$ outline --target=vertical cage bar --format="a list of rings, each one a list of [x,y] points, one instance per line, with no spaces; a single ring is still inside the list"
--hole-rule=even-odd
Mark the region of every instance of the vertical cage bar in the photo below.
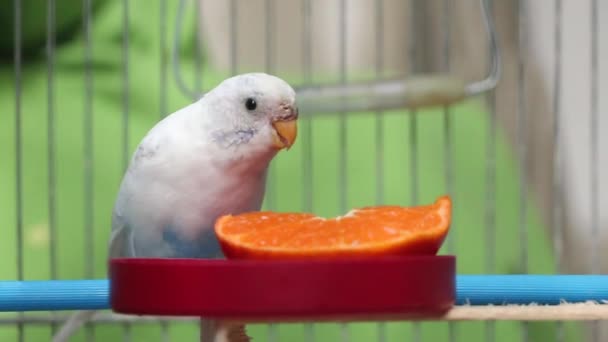
[[[591,92],[590,133],[591,161],[590,159],[591,199],[591,234],[593,243],[592,252],[592,273],[598,273],[600,264],[599,255],[599,198],[598,187],[599,183],[598,172],[598,77],[599,70],[598,65],[598,5],[597,0],[591,0],[591,83]]]
[[[236,0],[230,0],[229,6],[230,16],[230,40],[231,44],[230,47],[231,69],[231,74],[234,75],[238,72],[237,66],[237,58],[238,54],[237,49],[238,46],[237,41],[238,36],[237,31],[237,9]]]
[[[279,341],[278,336],[278,332],[277,325],[274,323],[269,323],[268,326],[268,341],[270,342],[274,342]]]
[[[599,9],[597,0],[591,0],[591,68],[590,72],[591,88],[590,99],[591,103],[590,120],[590,170],[591,190],[590,194],[591,198],[591,234],[592,240],[591,269],[591,273],[596,274],[600,272],[600,247],[599,224],[599,188],[598,165],[598,128],[599,124],[598,115],[598,103],[599,99],[598,94],[599,83],[598,76],[599,72],[598,61],[598,13]],[[599,324],[595,320],[592,324],[592,341],[599,341]]]
[[[132,340],[132,333],[131,324],[127,322],[126,322],[122,324],[124,329],[123,332],[123,341],[127,342]]]
[[[83,0],[83,14],[84,36],[85,40],[84,45],[84,85],[85,89],[83,130],[84,130],[83,166],[84,176],[84,217],[85,239],[85,277],[91,279],[94,275],[94,247],[93,218],[94,212],[93,175],[93,110],[92,106],[93,86],[92,59],[91,19],[91,0]],[[86,332],[86,341],[94,341],[93,323],[87,323]]]
[[[561,108],[561,88],[562,76],[561,72],[562,58],[562,31],[561,27],[562,23],[562,0],[555,0],[554,5],[554,67],[553,98],[553,170],[551,227],[553,227],[553,242],[556,258],[556,272],[560,273],[562,269],[563,255],[563,223],[561,219],[562,205],[561,191],[562,173],[560,132]],[[556,340],[559,342],[564,340],[564,327],[562,321],[556,322]]]
[[[264,61],[266,72],[270,74],[274,73],[274,27],[274,0],[266,0],[264,4],[266,12],[265,34],[266,38],[266,43],[264,47],[265,51],[265,61]],[[269,168],[268,187],[266,191],[266,200],[268,204],[268,208],[272,210],[276,209],[276,191],[275,184],[276,168],[275,163],[270,163]],[[277,341],[278,331],[276,323],[268,323],[268,341],[273,342]]]
[[[376,161],[376,203],[379,205],[384,202],[384,180],[383,176],[384,170],[384,145],[383,136],[384,132],[383,121],[383,111],[376,111],[375,115]],[[384,69],[384,43],[383,12],[384,4],[383,0],[376,0],[375,12],[376,16],[376,38],[375,36],[376,44],[376,53],[375,60],[376,58],[375,73],[376,79],[380,79],[383,75]]]
[[[313,192],[312,188],[313,184],[312,165],[313,161],[312,142],[312,115],[305,116],[306,124],[302,126],[304,139],[307,143],[303,145],[303,182],[304,186],[303,199],[304,207],[305,211],[310,212],[313,210]],[[312,81],[312,28],[311,24],[312,8],[311,0],[302,0],[304,17],[303,24],[303,35],[302,39],[303,45],[303,66],[304,82],[309,85]]]
[[[496,169],[496,94],[495,89],[487,93],[486,98],[489,115],[486,139],[486,163],[485,170],[486,174],[485,213],[485,237],[486,253],[485,272],[491,274],[496,272]],[[495,323],[491,321],[485,322],[485,340],[490,342],[495,340]],[[493,0],[480,0],[487,1],[488,7],[487,15],[494,17]],[[497,52],[490,46],[488,50],[490,59]]]
[[[129,0],[123,0],[122,3],[122,103],[123,110],[122,117],[122,161],[123,171],[127,169],[129,161],[129,99],[130,95],[129,84],[129,35],[130,31],[129,22]],[[123,341],[127,342],[131,341],[131,325],[128,321],[123,324]]]
[[[49,254],[50,278],[53,280],[57,279],[57,245],[56,222],[56,187],[55,164],[55,121],[54,80],[54,65],[55,43],[55,25],[56,7],[55,0],[49,0],[47,3],[47,28],[46,47],[47,69],[47,173],[48,195],[47,201],[49,236],[50,243]],[[51,333],[55,333],[57,325],[54,321],[51,325]],[[52,313],[53,319],[56,313]]]
[[[340,119],[339,132],[339,142],[340,150],[338,171],[339,173],[339,180],[338,184],[339,188],[339,211],[346,211],[347,204],[346,183],[346,151],[347,146],[346,135],[346,114],[342,109],[339,118]],[[340,5],[339,26],[340,24],[339,37],[340,52],[339,77],[340,83],[344,86],[347,82],[346,48],[347,26],[346,10],[347,10],[346,0],[341,0]]]
[[[275,26],[274,19],[274,15],[275,7],[274,0],[265,0],[265,44],[265,66],[266,72],[270,74],[274,73],[274,36],[273,31]],[[265,196],[270,210],[276,210],[276,171],[277,171],[275,163],[271,163],[269,166],[269,175],[270,173],[268,188]],[[268,323],[268,341],[273,342],[278,341],[278,326],[274,323]]]
[[[266,44],[265,45],[265,67],[268,73],[274,73],[274,32],[275,24],[274,20],[275,4],[274,0],[266,0],[265,3],[266,18],[265,27]]]
[[[50,243],[50,253],[49,257],[50,267],[50,275],[53,280],[57,278],[56,237],[56,207],[55,160],[55,121],[54,80],[55,26],[55,0],[48,0],[47,5],[47,43],[46,47],[47,67],[47,142],[48,166],[47,166],[48,197],[48,207],[49,221]]]
[[[528,217],[527,206],[527,197],[528,193],[527,178],[527,132],[526,127],[527,123],[526,110],[526,84],[525,80],[527,48],[527,42],[526,38],[527,30],[527,14],[525,1],[518,0],[518,50],[517,83],[518,87],[517,106],[517,132],[516,132],[519,154],[520,171],[519,206],[519,232],[521,245],[520,256],[520,265],[522,273],[527,273],[528,265],[528,228],[527,221]],[[522,322],[522,341],[528,341],[528,322]]]
[[[416,205],[418,198],[418,171],[417,144],[417,110],[413,109],[410,111],[409,122],[409,139],[410,161],[411,185],[411,194],[410,199],[411,205]],[[408,53],[410,68],[410,74],[415,74],[417,65],[416,52],[417,37],[416,36],[418,27],[417,12],[418,8],[416,0],[410,0],[410,28],[408,47]],[[417,342],[421,340],[421,327],[419,322],[413,322],[413,340]]]
[[[443,110],[444,146],[445,183],[447,193],[454,198],[453,173],[453,150],[451,114],[450,106],[444,106]],[[443,36],[443,45],[442,49],[444,69],[447,74],[451,69],[451,29],[451,7],[452,5],[450,0],[443,0],[442,26]],[[452,223],[451,232],[447,239],[447,248],[449,254],[455,254],[455,249],[454,226]],[[456,341],[456,326],[454,322],[448,322],[448,338],[450,342]]]
[[[526,113],[526,88],[525,75],[526,69],[525,58],[527,50],[526,42],[526,20],[525,1],[519,0],[519,35],[518,44],[519,48],[518,55],[518,81],[517,136],[520,164],[520,196],[519,200],[520,238],[523,247],[520,256],[520,265],[523,272],[527,272],[528,251],[527,250],[527,190],[527,179],[526,175],[527,165],[527,135],[526,126],[527,122]]]
[[[384,142],[383,138],[384,134],[384,123],[382,110],[375,113],[375,130],[376,164],[376,204],[380,205],[384,203]],[[382,78],[384,71],[384,0],[376,0],[375,5],[375,29],[376,35],[375,39],[376,57],[375,73],[376,79]],[[386,342],[386,322],[380,322],[377,326],[377,340],[380,342]]]
[[[129,163],[129,0],[123,0],[122,3],[122,162],[123,170],[126,170],[127,166]]]
[[[266,18],[265,23],[265,38],[266,42],[265,47],[265,66],[266,72],[270,74],[274,73],[274,33],[273,31],[275,27],[274,18],[275,5],[274,0],[265,0],[265,7]],[[266,201],[270,210],[276,209],[276,184],[274,175],[276,175],[276,170],[275,163],[271,163],[269,167],[269,175],[270,173],[268,188],[266,192]],[[274,329],[271,325],[270,330]]]
[[[84,10],[85,50],[84,62],[85,72],[85,86],[84,117],[84,160],[85,183],[84,186],[85,191],[84,195],[85,199],[85,231],[86,229],[85,244],[86,248],[85,252],[86,256],[85,277],[93,277],[94,269],[93,260],[93,238],[92,234],[93,198],[92,186],[93,172],[93,155],[92,102],[92,84],[93,80],[92,69],[92,57],[90,17],[91,4],[91,0],[84,0]]]
[[[167,0],[160,0],[159,6],[160,8],[159,14],[160,30],[159,39],[160,37],[160,69],[159,92],[159,115],[162,120],[167,113],[168,108],[167,101],[168,66],[167,55],[166,51],[167,47]]]
[[[194,4],[194,17],[195,21],[194,28],[194,33],[193,37],[194,41],[194,96],[193,101],[198,101],[204,92],[204,74],[203,51],[202,32],[203,18],[201,11],[203,0],[193,0]]]
[[[122,117],[122,160],[123,170],[126,170],[129,160],[129,96],[130,98],[129,89],[129,12],[129,0],[123,0],[122,3],[122,56],[122,103],[123,110]]]
[[[486,195],[485,218],[486,235],[485,238],[486,251],[491,251],[486,255],[485,272],[489,274],[495,273],[496,269],[495,265],[496,255],[495,251],[496,247],[496,155],[496,96],[494,91],[488,93],[487,100],[489,111],[488,131],[486,144],[487,148],[486,155]],[[495,323],[491,321],[485,323],[485,341],[495,341]]]
[[[303,139],[306,143],[302,145],[303,171],[303,204],[305,212],[312,212],[313,208],[313,154],[312,143],[313,139],[312,132],[312,126],[313,120],[312,115],[308,115],[302,120],[306,120],[302,126],[302,131]],[[312,83],[312,0],[302,0],[302,7],[303,19],[302,40],[303,62],[303,77],[306,84]],[[305,341],[310,342],[315,342],[315,332],[313,323],[305,323],[304,328],[304,333]]]
[[[200,32],[202,16],[201,15],[201,0],[194,0],[194,8],[195,28],[193,38],[194,36],[194,92],[196,96],[193,100],[198,100],[201,93],[203,93],[203,77],[202,52],[202,47],[201,36]]]
[[[446,189],[449,195],[453,196],[454,189],[453,184],[453,161],[451,117],[450,106],[444,106],[443,110],[444,142],[445,158],[444,162],[445,166],[445,173]],[[443,26],[443,59],[444,69],[446,73],[449,73],[451,69],[450,63],[451,55],[451,36],[450,32],[451,22],[451,0],[443,0],[443,14],[442,18]],[[455,253],[454,231],[452,229],[449,236],[447,238],[448,253],[452,254]]]
[[[15,200],[16,220],[16,253],[17,279],[22,281],[24,277],[23,248],[23,204],[22,181],[22,124],[21,120],[22,110],[21,106],[22,96],[21,74],[22,70],[21,61],[22,55],[21,51],[22,37],[22,5],[21,0],[14,0],[14,20],[15,25],[14,30],[14,68],[15,90],[15,153],[16,157],[15,164],[15,188],[16,196]],[[24,335],[23,314],[19,312],[19,321],[17,325],[17,337],[19,342],[24,342]]]
[[[346,117],[347,113],[341,110],[339,114],[339,163],[338,168],[339,176],[339,211],[342,213],[346,212],[347,204],[347,133],[347,119]],[[345,86],[347,82],[347,14],[348,7],[346,0],[341,0],[340,3],[339,29],[340,59],[340,83]],[[348,323],[341,323],[341,341],[346,342],[350,340],[350,331]]]
[[[167,56],[166,52],[167,46],[167,0],[159,0],[159,19],[160,25],[159,29],[160,49],[159,47],[160,59],[159,96],[159,117],[162,119],[166,115],[168,110],[167,99],[167,85],[168,79]],[[169,342],[170,338],[169,327],[168,321],[160,320],[161,336],[161,341],[165,342]]]
[[[554,23],[554,67],[553,100],[553,110],[554,114],[553,127],[553,143],[554,153],[553,168],[554,170],[552,194],[552,226],[555,230],[553,243],[556,253],[556,268],[559,273],[563,266],[563,229],[561,217],[561,196],[560,187],[562,179],[561,146],[560,138],[561,130],[561,104],[560,100],[561,96],[562,72],[561,68],[562,60],[562,45],[561,41],[562,37],[561,25],[562,21],[562,0],[555,0],[554,9],[555,22]]]
[[[186,95],[190,96],[191,99],[198,99],[201,94],[196,92],[194,89],[188,87],[185,83],[181,73],[180,62],[180,43],[182,35],[182,25],[184,18],[184,13],[187,0],[179,0],[178,5],[178,9],[176,17],[175,26],[175,30],[172,45],[172,61],[171,59],[172,69],[176,83],[179,89]]]
[[[339,208],[340,212],[345,212],[347,205],[347,188],[346,151],[347,147],[346,124],[347,119],[345,111],[341,111],[339,117],[339,142],[340,150],[338,171],[339,173]],[[340,0],[340,11],[339,22],[340,28],[339,33],[340,55],[339,75],[341,85],[347,85],[347,41],[347,5],[346,0]]]
[[[410,142],[409,146],[411,155],[410,172],[411,170],[411,196],[410,200],[412,205],[416,204],[418,200],[418,183],[417,164],[418,160],[417,155],[417,109],[412,109],[410,115],[410,127],[409,134]],[[409,40],[408,53],[410,61],[410,73],[413,74],[416,72],[417,62],[416,64],[417,24],[418,21],[416,16],[417,6],[416,0],[411,0],[410,5],[410,36]]]
[[[84,155],[84,216],[85,238],[85,277],[89,279],[93,277],[94,271],[94,264],[93,260],[94,256],[93,215],[93,147],[93,85],[92,56],[91,25],[91,0],[83,0],[84,32],[85,45],[84,48],[84,84],[85,89],[84,108],[84,147],[83,151]],[[94,341],[94,323],[87,323],[85,333],[87,341]]]

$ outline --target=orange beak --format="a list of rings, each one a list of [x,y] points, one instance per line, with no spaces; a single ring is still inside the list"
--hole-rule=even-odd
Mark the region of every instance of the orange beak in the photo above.
[[[279,150],[284,149],[289,149],[294,143],[296,139],[297,135],[297,119],[294,117],[286,119],[280,119],[271,123],[274,129],[273,140],[273,146]]]
[[[287,115],[279,116],[273,120],[272,125],[274,129],[273,136],[273,146],[279,150],[284,149],[289,149],[295,142],[297,135],[297,121],[299,114],[297,107],[287,106],[282,106],[283,110],[285,110]]]

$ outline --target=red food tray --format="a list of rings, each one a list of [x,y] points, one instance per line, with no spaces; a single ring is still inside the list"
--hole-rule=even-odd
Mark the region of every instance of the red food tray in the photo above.
[[[409,256],[338,260],[292,261],[277,261],[121,258],[110,260],[110,296],[111,308],[117,313],[145,315],[190,316],[252,322],[291,321],[408,319],[438,316],[450,309],[455,302],[455,256]]]

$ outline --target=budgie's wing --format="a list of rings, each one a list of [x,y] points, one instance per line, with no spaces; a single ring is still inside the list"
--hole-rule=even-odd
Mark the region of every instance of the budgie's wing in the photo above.
[[[118,257],[136,257],[134,242],[131,230],[128,227],[123,216],[115,209],[112,216],[112,228],[109,243],[109,258]]]

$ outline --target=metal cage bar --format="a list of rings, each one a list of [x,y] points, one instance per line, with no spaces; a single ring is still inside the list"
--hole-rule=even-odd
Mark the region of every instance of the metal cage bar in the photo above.
[[[16,196],[15,200],[16,218],[16,240],[17,244],[16,249],[17,279],[20,280],[24,279],[23,226],[22,169],[22,96],[22,67],[21,63],[22,51],[22,30],[21,26],[22,20],[22,4],[20,0],[14,0],[14,7],[15,28],[14,33],[14,68],[15,90],[15,153],[16,157],[15,168],[15,186]],[[24,341],[24,325],[21,320],[17,325],[18,332],[17,337],[19,342]]]
[[[409,201],[410,205],[417,205],[419,196],[418,185],[419,183],[418,172],[418,114],[416,108],[413,108],[409,113],[408,146],[410,157],[410,166],[409,170],[410,174],[410,197]],[[420,0],[410,0],[409,4],[410,20],[408,40],[409,70],[410,75],[416,74],[417,70],[417,34],[419,25],[418,8],[420,5]],[[419,322],[413,322],[413,341],[418,342],[422,340],[422,335],[421,327]]]
[[[83,0],[84,50],[84,71],[85,75],[84,84],[85,93],[84,98],[83,122],[84,142],[83,151],[84,195],[84,223],[85,235],[84,248],[85,262],[84,277],[89,279],[94,277],[94,229],[93,223],[94,209],[94,189],[93,185],[94,173],[94,146],[93,111],[93,86],[94,78],[92,69],[93,67],[92,19],[92,0]],[[86,323],[85,332],[87,341],[94,341],[94,324]]]
[[[341,108],[345,107],[345,99],[340,98],[339,123],[338,137],[340,153],[339,152],[337,170],[338,174],[337,191],[339,195],[338,200],[339,212],[347,212],[347,182],[348,178],[347,165],[347,111]],[[347,33],[348,27],[347,16],[349,8],[346,0],[340,0],[339,5],[338,31],[339,37],[339,84],[345,87],[348,81],[347,68]],[[341,333],[340,337],[342,342],[349,342],[351,334],[350,328],[348,323],[340,323]]]
[[[598,111],[599,103],[599,61],[598,34],[599,26],[598,15],[599,9],[597,0],[591,0],[590,41],[591,66],[590,71],[590,89],[590,117],[589,121],[590,127],[590,174],[591,186],[590,190],[591,212],[591,234],[593,243],[591,250],[591,273],[597,274],[600,270],[600,244],[599,201],[599,131],[599,115]],[[593,341],[599,341],[599,325],[594,321],[592,328],[592,337]]]
[[[122,168],[123,172],[127,170],[131,152],[129,140],[130,134],[129,116],[130,112],[130,86],[129,63],[129,49],[130,41],[129,37],[130,33],[129,8],[129,0],[123,0],[122,3],[122,111]],[[132,328],[130,322],[125,322],[123,325],[123,341],[128,342],[132,340]]]
[[[527,127],[526,92],[526,85],[525,74],[527,70],[527,55],[528,50],[527,43],[527,14],[525,1],[521,0],[518,3],[518,35],[517,100],[517,114],[516,119],[517,123],[516,136],[518,143],[519,169],[520,182],[519,193],[519,237],[521,242],[520,255],[520,266],[521,272],[528,273],[528,184],[527,173],[528,157],[527,143],[528,139],[526,125]],[[527,342],[529,337],[528,326],[528,322],[522,322],[522,341]]]
[[[264,67],[267,73],[272,74],[274,73],[275,65],[274,36],[275,22],[274,18],[276,5],[274,0],[265,0],[265,48],[265,65]],[[269,167],[269,183],[266,191],[265,200],[269,209],[272,210],[276,210],[276,184],[274,176],[277,172],[276,168],[276,164],[272,163]],[[280,341],[278,337],[279,335],[277,323],[269,323],[267,340],[270,342]]]
[[[488,121],[486,147],[486,163],[485,168],[486,184],[484,222],[485,226],[485,242],[488,251],[492,251],[486,257],[486,261],[484,267],[486,273],[491,274],[496,272],[496,137],[497,129],[496,96],[495,89],[487,94],[486,99],[489,115]],[[495,341],[496,335],[494,322],[486,322],[484,332],[486,341],[490,342]],[[493,5],[493,1],[490,1],[490,5],[488,11],[494,17]]]
[[[313,196],[314,192],[313,185],[313,150],[311,144],[313,140],[313,118],[309,116],[304,118],[305,122],[302,126],[302,131],[303,139],[309,143],[303,145],[303,151],[302,155],[303,161],[303,170],[302,174],[303,190],[303,208],[305,212],[313,212]],[[312,12],[312,0],[302,0],[303,23],[302,32],[302,50],[304,51],[302,68],[304,81],[309,83],[312,82]],[[307,322],[304,326],[304,336],[306,342],[312,342],[316,341],[315,334],[314,324]]]
[[[452,112],[450,105],[443,105],[444,160],[446,193],[454,198],[456,195],[454,189],[454,161],[452,123],[453,119],[451,114]],[[444,72],[447,74],[451,72],[451,51],[452,47],[451,30],[452,23],[451,16],[452,4],[450,0],[444,0],[442,6],[442,29],[443,33],[442,52]],[[447,240],[447,253],[455,255],[457,250],[455,241],[457,233],[456,225],[451,224],[451,233]],[[448,341],[453,342],[457,341],[457,326],[452,322],[448,322]]]
[[[159,82],[159,117],[160,119],[164,118],[168,110],[167,92],[168,92],[167,86],[168,78],[168,61],[166,57],[167,55],[166,51],[168,47],[167,40],[168,35],[167,32],[167,0],[159,0],[159,25],[160,23],[159,32],[159,53],[160,59]],[[167,321],[162,320],[159,322],[161,331],[161,341],[165,342],[169,342],[171,337],[170,336],[169,325]]]
[[[551,201],[551,225],[553,228],[553,244],[556,256],[556,269],[559,273],[563,268],[563,238],[564,232],[561,217],[562,206],[561,203],[561,184],[563,179],[561,157],[562,152],[560,139],[561,135],[560,125],[561,107],[560,103],[561,93],[562,43],[561,45],[562,33],[561,29],[562,19],[562,0],[555,0],[554,5],[554,56],[554,61],[553,104],[553,161],[552,198]],[[564,327],[562,322],[557,322],[556,333],[557,342],[564,341]]]
[[[56,161],[55,146],[55,103],[54,86],[55,82],[54,75],[55,34],[56,6],[55,0],[49,0],[47,3],[47,24],[46,28],[47,32],[45,49],[47,62],[47,154],[48,158],[47,165],[47,174],[48,192],[47,203],[50,246],[49,251],[49,263],[50,279],[53,280],[57,279],[57,242],[56,197],[56,182],[55,165]],[[54,333],[56,329],[56,324],[51,322],[51,331]]]
[[[384,194],[384,142],[383,138],[384,134],[384,128],[383,111],[379,110],[374,113],[375,117],[375,139],[374,141],[375,145],[376,163],[375,167],[376,177],[376,204],[381,205],[385,203]],[[375,47],[376,51],[375,58],[375,75],[376,79],[382,79],[384,71],[384,20],[384,0],[376,0],[374,8],[375,40]],[[385,322],[379,322],[377,326],[377,342],[385,342],[387,338],[387,328]]]

